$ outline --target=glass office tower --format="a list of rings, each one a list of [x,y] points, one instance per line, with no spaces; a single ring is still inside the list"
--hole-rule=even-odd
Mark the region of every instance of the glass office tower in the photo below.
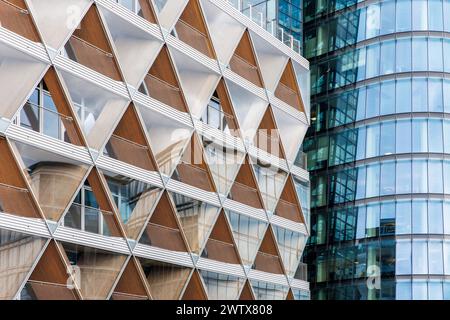
[[[309,265],[312,299],[450,299],[450,199],[450,0],[335,1],[309,0],[304,3],[304,53],[311,63],[311,127],[303,147],[306,153],[311,174],[311,235],[304,261]]]

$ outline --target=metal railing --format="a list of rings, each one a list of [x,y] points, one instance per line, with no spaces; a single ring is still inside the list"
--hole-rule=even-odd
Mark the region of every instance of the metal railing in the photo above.
[[[301,45],[300,41],[294,38],[293,35],[289,33],[282,28],[277,25],[276,21],[273,20],[269,21],[264,18],[264,14],[255,9],[258,5],[249,5],[243,9],[242,5],[241,0],[228,0],[228,3],[232,6],[268,32],[277,39],[294,51],[301,54]]]

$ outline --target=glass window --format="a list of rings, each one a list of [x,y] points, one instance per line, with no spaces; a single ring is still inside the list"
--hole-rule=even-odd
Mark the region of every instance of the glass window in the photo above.
[[[441,281],[431,280],[428,283],[428,300],[442,300],[443,298],[443,288],[442,283]]]
[[[401,201],[396,203],[396,234],[410,234],[411,232],[411,201]]]
[[[414,234],[425,234],[428,232],[427,221],[428,221],[427,216],[427,203],[426,201],[418,200],[413,200],[412,203],[412,225],[413,229],[412,229]]]
[[[406,72],[411,71],[411,39],[407,38],[409,39],[401,39],[397,40],[396,47],[396,72]]]
[[[428,223],[429,233],[432,234],[442,234],[443,232],[443,205],[441,201],[429,201],[428,204]]]
[[[412,106],[412,110],[417,112],[420,111],[427,111],[428,100],[426,87],[427,89],[427,79],[420,79],[415,78],[417,79],[413,79],[412,88],[413,97],[412,100],[413,104]]]
[[[367,136],[366,149],[366,158],[374,157],[379,155],[380,135],[380,126],[381,125],[377,124],[376,125],[372,125],[367,127],[367,133],[366,131]]]
[[[357,109],[356,120],[360,120],[365,118],[365,109],[366,93],[366,89],[364,88],[360,88],[358,89],[357,100]]]
[[[380,171],[380,165],[378,164],[374,164],[376,165],[371,165],[367,166],[367,170],[366,189],[366,196],[367,198],[371,197],[375,197],[379,195],[379,191]]]
[[[361,199],[365,198],[365,193],[366,185],[365,180],[366,182],[366,168],[364,167],[361,167],[357,168],[357,186],[356,199]]]
[[[443,181],[442,162],[438,160],[429,160],[428,165],[428,174],[429,192],[432,193],[443,193]]]
[[[374,4],[367,7],[367,11],[366,13],[367,17],[366,22],[366,38],[371,38],[376,36],[379,35],[380,27],[380,6],[377,2],[377,4]]]
[[[450,153],[450,121],[446,120],[443,121],[444,140],[444,153]]]
[[[429,71],[435,71],[442,72],[443,70],[443,54],[442,39],[430,38],[428,40],[428,50],[429,54],[428,59]]]
[[[414,240],[413,243],[412,253],[413,261],[413,274],[427,274],[428,272],[428,263],[427,242],[425,241],[419,240],[421,241]]]
[[[380,207],[379,203],[374,205],[368,205],[366,211],[366,233],[367,237],[379,236],[380,216]]]
[[[396,299],[399,300],[411,300],[412,296],[412,289],[411,282],[409,281],[401,281],[396,283]]]
[[[427,120],[425,119],[414,119],[412,123],[412,128],[413,148],[413,152],[427,152],[428,150],[427,128]]]
[[[443,39],[443,52],[444,72],[450,72],[450,55],[446,53],[450,52],[450,40],[448,39]],[[450,3],[450,0],[449,1]]]
[[[428,244],[429,255],[429,274],[443,274],[443,260],[442,245],[442,241],[431,240]]]
[[[381,4],[381,24],[380,33],[381,35],[386,34],[393,33],[395,30],[395,1],[387,1],[382,3]]]
[[[428,0],[428,12],[429,30],[436,31],[442,31],[443,29],[443,9],[442,0]]]
[[[407,79],[408,80],[398,80],[396,83],[396,112],[398,113],[409,112],[411,111],[411,80]]]
[[[382,115],[395,113],[395,81],[386,81],[381,84],[381,93],[380,114]]]
[[[444,241],[443,244],[443,252],[444,270],[444,274],[446,275],[450,275],[450,242],[446,241]]]
[[[381,143],[380,144],[380,155],[389,155],[395,153],[395,122],[393,121],[388,121],[390,122],[385,122],[381,123],[380,138]]]
[[[442,153],[443,151],[443,133],[442,120],[435,119],[431,119],[429,120],[428,121],[428,132],[429,148],[429,152],[433,152]]]
[[[397,120],[396,131],[396,153],[410,153],[411,151],[411,121],[409,120],[399,120],[398,122]]]
[[[356,156],[356,160],[364,159],[365,157],[365,152],[366,146],[365,148],[366,136],[366,131],[367,131],[365,127],[361,127],[357,129],[357,145]]]
[[[427,174],[427,164],[426,160],[414,160],[413,163],[412,177],[413,179],[413,193],[427,193],[428,191]]]
[[[450,81],[445,80],[443,81],[444,103],[444,108],[445,112],[450,112]]]
[[[367,47],[366,72],[366,78],[371,78],[379,75],[379,68],[380,50],[380,46],[379,44],[375,44]]]
[[[423,280],[419,280],[417,281],[413,281],[412,284],[412,296],[413,300],[426,300],[428,299],[427,290],[427,282]]]
[[[428,60],[427,55],[428,57],[427,50],[427,38],[413,38],[412,41],[412,48],[413,56],[412,54],[413,67],[413,71],[425,71],[429,68],[427,66]]]
[[[381,75],[394,73],[395,71],[395,41],[386,41],[381,44],[381,55],[380,62],[381,64],[380,69],[381,67],[380,73]]]
[[[379,84],[375,84],[377,85],[368,86],[367,88],[367,92],[366,113],[366,118],[369,118],[374,117],[379,115],[380,92],[380,88]]]
[[[444,0],[443,2],[444,20],[444,31],[450,32],[450,0]]]
[[[443,167],[444,193],[446,194],[450,194],[450,161],[444,161],[443,163]]]
[[[410,193],[411,191],[411,161],[398,161],[396,165],[396,193],[399,194]]]
[[[357,208],[358,212],[357,219],[356,239],[361,239],[365,237],[366,225],[366,208],[365,206],[361,206]]]
[[[438,79],[429,79],[428,81],[428,85],[429,107],[429,111],[432,112],[443,112],[444,108],[443,103],[442,84],[442,80]]]
[[[381,196],[386,195],[394,194],[395,192],[395,162],[386,162],[381,164],[381,183],[380,194]]]
[[[413,29],[414,31],[419,30],[427,30],[428,26],[427,19],[427,1],[425,0],[412,0],[412,10],[413,14],[412,17],[413,25]]]
[[[404,275],[404,274],[408,275],[411,274],[411,258],[412,260],[411,253],[411,242],[409,241],[397,241],[396,246],[396,274],[400,275]]]
[[[411,0],[397,0],[396,5],[396,31],[398,32],[407,31],[411,30]]]

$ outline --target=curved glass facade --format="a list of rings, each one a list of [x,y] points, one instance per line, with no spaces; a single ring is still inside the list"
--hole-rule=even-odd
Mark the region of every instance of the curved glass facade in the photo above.
[[[303,146],[311,176],[311,235],[303,260],[308,264],[312,299],[450,299],[450,34],[450,0],[342,1],[327,1],[311,0],[304,3],[304,53],[311,63],[311,126]]]

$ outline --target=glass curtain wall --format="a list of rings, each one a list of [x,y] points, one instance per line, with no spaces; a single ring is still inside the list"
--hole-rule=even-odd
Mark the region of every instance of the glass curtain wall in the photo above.
[[[448,240],[450,221],[450,204],[447,197],[450,192],[450,129],[448,121],[450,114],[450,0],[420,0],[348,1],[306,0],[304,4],[304,53],[311,63],[311,126],[303,146],[311,176],[311,234],[304,256],[308,268],[312,299],[450,299],[450,244]]]

